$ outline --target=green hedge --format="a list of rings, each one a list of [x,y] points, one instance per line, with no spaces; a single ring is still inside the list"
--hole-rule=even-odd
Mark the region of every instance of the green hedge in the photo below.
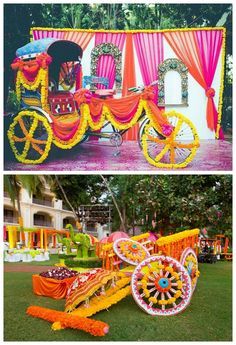
[[[58,255],[59,259],[64,259],[75,258],[76,257],[76,253],[72,254],[67,254],[69,255],[65,254],[60,254]]]
[[[75,260],[71,259],[65,259],[65,265],[68,267],[76,267],[89,268],[93,268],[102,267],[102,260],[97,258],[89,258],[87,259],[79,259]],[[92,259],[94,260],[91,260]]]

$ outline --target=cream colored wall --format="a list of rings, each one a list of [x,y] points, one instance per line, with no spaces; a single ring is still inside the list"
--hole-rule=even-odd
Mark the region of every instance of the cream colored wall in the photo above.
[[[70,217],[74,218],[72,212],[67,210],[62,210],[62,200],[58,200],[53,202],[54,207],[51,207],[43,205],[34,204],[32,201],[32,197],[29,196],[26,190],[21,190],[21,207],[22,215],[25,227],[34,227],[33,222],[33,217],[35,213],[42,212],[47,213],[53,219],[53,224],[52,228],[58,230],[63,229],[63,218]],[[9,208],[13,209],[13,206],[9,197],[4,197],[4,207],[6,206]],[[12,225],[12,223],[3,223],[6,224]],[[39,226],[34,226],[37,227]]]

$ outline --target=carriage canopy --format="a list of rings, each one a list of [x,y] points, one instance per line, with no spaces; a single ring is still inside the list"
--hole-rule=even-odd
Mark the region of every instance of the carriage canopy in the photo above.
[[[57,61],[58,63],[62,63],[68,61],[76,61],[81,59],[83,54],[82,48],[74,42],[66,40],[62,40],[53,38],[47,38],[33,41],[27,44],[20,48],[16,52],[16,56],[22,58],[30,58],[34,56],[44,52],[48,54],[52,57],[53,61]]]

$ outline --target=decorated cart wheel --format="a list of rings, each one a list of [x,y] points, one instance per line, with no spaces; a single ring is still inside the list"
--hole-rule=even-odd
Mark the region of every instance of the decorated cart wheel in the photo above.
[[[167,118],[169,123],[175,128],[170,136],[161,136],[151,121],[145,126],[141,140],[142,140],[142,147],[144,155],[150,164],[162,168],[182,168],[188,165],[193,159],[199,146],[199,138],[195,128],[191,121],[182,115],[173,111],[168,113],[164,114]]]
[[[76,80],[76,76],[78,72],[79,68],[79,64],[72,61],[73,62],[66,62],[61,64],[59,80],[59,83],[65,91],[70,91],[75,85]]]
[[[198,269],[198,262],[196,254],[192,248],[186,248],[183,252],[180,259],[180,263],[185,267],[191,279],[192,288],[192,292],[194,292],[197,282],[200,273]]]
[[[120,238],[114,242],[113,247],[114,251],[119,258],[125,262],[132,265],[137,265],[142,261],[148,257],[150,255],[148,251],[143,245],[138,242],[125,238]]]
[[[49,151],[51,147],[52,137],[52,131],[50,126],[46,118],[39,114],[35,111],[28,110],[24,110],[19,113],[14,119],[8,130],[8,136],[10,143],[11,148],[13,151],[17,160],[23,163],[30,164],[36,164],[41,163],[47,158]]]
[[[150,257],[141,262],[135,269],[133,273],[131,282],[132,294],[139,307],[149,314],[155,316],[165,316],[178,314],[186,308],[190,301],[192,292],[191,280],[185,268],[176,260],[170,257],[164,256],[150,256]]]

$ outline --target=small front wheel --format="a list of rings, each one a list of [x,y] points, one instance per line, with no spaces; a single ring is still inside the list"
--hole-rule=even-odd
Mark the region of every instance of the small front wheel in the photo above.
[[[39,114],[35,111],[28,109],[30,110],[22,110],[14,119],[10,126],[7,134],[8,136],[11,148],[14,153],[17,160],[22,163],[29,164],[38,164],[43,162],[47,158],[49,151],[51,147],[52,137],[52,131],[50,126],[46,118]]]
[[[195,290],[198,278],[200,274],[199,270],[198,269],[198,260],[196,254],[192,248],[188,247],[183,252],[180,259],[180,263],[184,266],[188,273],[191,279],[192,291],[193,292]]]
[[[182,168],[187,166],[193,159],[199,146],[199,138],[195,128],[191,121],[189,120],[181,114],[172,111],[163,115],[167,117],[167,119],[169,124],[174,128],[172,133],[169,137],[160,135],[155,126],[151,121],[147,123],[144,129],[144,133],[142,135],[142,147],[144,155],[150,164],[160,168]]]

